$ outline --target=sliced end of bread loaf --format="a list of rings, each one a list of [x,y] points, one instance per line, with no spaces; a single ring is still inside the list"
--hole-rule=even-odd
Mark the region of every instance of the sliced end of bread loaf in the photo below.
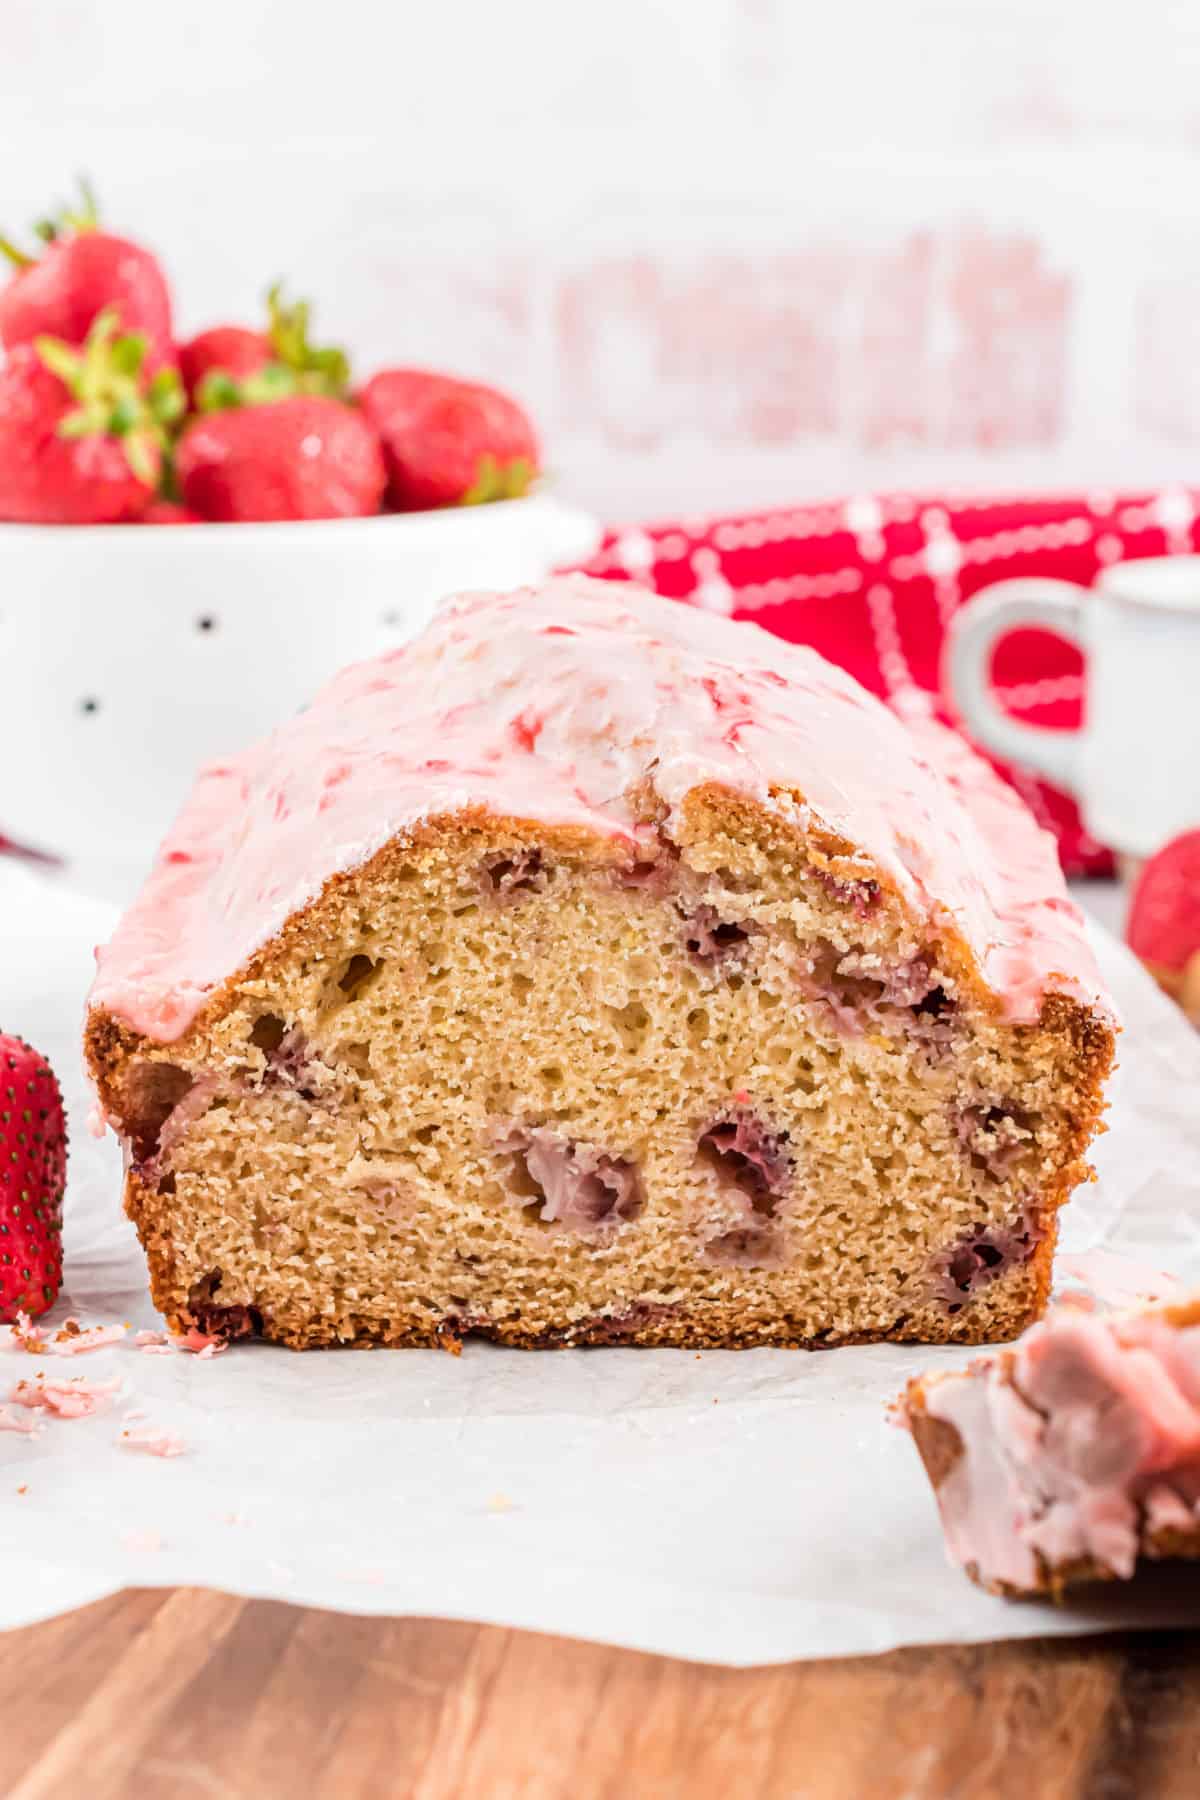
[[[1114,1041],[1106,1022],[1069,993],[1048,993],[1035,1023],[1009,1023],[952,923],[934,931],[859,850],[814,824],[799,796],[775,793],[768,807],[716,785],[698,786],[669,814],[647,780],[632,797],[638,841],[465,810],[426,821],[394,838],[358,868],[338,874],[209,999],[176,1042],[154,1042],[101,1004],[91,1014],[86,1045],[104,1110],[129,1145],[126,1204],[148,1254],[154,1300],[172,1326],[292,1344],[456,1344],[471,1333],[509,1344],[826,1345],[883,1338],[978,1343],[1011,1338],[1043,1310],[1058,1208],[1083,1177]]]

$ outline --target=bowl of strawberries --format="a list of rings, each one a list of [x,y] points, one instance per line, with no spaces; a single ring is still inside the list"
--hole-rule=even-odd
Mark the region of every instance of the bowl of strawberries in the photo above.
[[[0,243],[15,267],[0,295],[0,751],[0,836],[61,857],[90,885],[120,896],[136,880],[200,765],[233,750],[299,709],[340,666],[404,642],[448,591],[520,584],[587,557],[599,538],[595,520],[544,490],[538,437],[524,409],[498,389],[427,369],[388,367],[356,382],[344,350],[311,343],[309,308],[272,287],[261,327],[219,326],[178,342],[168,283],[153,253],[102,229],[89,194],[81,206],[42,226],[36,253]]]

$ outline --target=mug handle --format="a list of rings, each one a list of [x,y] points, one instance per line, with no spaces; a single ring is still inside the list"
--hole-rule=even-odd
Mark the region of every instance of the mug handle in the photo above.
[[[1055,730],[1019,722],[1001,710],[992,693],[989,670],[995,646],[1002,637],[1022,628],[1044,628],[1085,650],[1081,608],[1088,590],[1073,583],[1049,578],[1026,578],[998,582],[977,594],[950,618],[942,661],[944,686],[972,736],[1001,758],[1027,766],[1054,785],[1074,794],[1079,792],[1082,731]]]

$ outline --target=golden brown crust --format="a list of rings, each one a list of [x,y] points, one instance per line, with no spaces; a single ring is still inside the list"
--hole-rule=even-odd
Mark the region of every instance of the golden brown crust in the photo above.
[[[982,1581],[976,1565],[970,1565],[965,1572],[973,1581],[990,1593],[1011,1600],[1050,1600],[1057,1604],[1065,1603],[1069,1590],[1089,1584],[1112,1582],[1123,1578],[1114,1569],[1091,1556],[1075,1558],[1055,1564],[1038,1555],[1038,1576],[1036,1584],[1029,1588],[1020,1588],[1000,1580]],[[1200,1526],[1199,1522],[1194,1528],[1185,1531],[1174,1527],[1148,1531],[1143,1527],[1139,1535],[1138,1558],[1152,1561],[1173,1560],[1200,1560]]]
[[[960,1434],[953,1424],[930,1414],[927,1409],[924,1381],[918,1378],[908,1384],[904,1404],[904,1416],[931,1485],[936,1493],[962,1456],[964,1448]]]

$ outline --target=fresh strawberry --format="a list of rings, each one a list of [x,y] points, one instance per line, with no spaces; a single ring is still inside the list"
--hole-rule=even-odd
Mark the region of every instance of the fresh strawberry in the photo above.
[[[219,375],[236,382],[241,382],[259,373],[273,358],[271,346],[266,334],[235,325],[225,325],[205,330],[180,346],[179,355],[180,370],[191,405],[197,406],[202,385],[210,376]]]
[[[293,395],[269,404],[245,406],[198,416],[187,427],[177,448],[176,473],[184,504],[211,520],[249,522],[362,517],[379,511],[387,479],[380,446],[373,430],[355,409],[330,397]]]
[[[202,515],[177,502],[164,499],[150,501],[150,503],[135,522],[144,526],[160,526],[205,523]]]
[[[363,412],[379,433],[388,467],[390,503],[401,511],[515,498],[525,493],[539,471],[539,446],[529,418],[513,400],[491,388],[424,371],[400,369],[377,373],[358,396]]]
[[[1162,970],[1182,971],[1200,948],[1200,828],[1175,838],[1145,863],[1134,886],[1126,929],[1127,941],[1138,957]]]
[[[137,333],[118,336],[114,313],[99,316],[80,349],[48,336],[12,351],[0,372],[0,520],[42,524],[114,523],[139,517],[155,495],[171,423],[181,414],[184,402],[176,371],[164,368],[148,380],[143,368],[145,342]]]
[[[218,326],[201,333],[180,349],[180,364],[192,405],[201,410],[219,410],[233,405],[262,403],[296,393],[324,394],[337,399],[344,396],[350,381],[349,361],[341,348],[312,346],[308,336],[310,308],[306,300],[286,304],[281,283],[269,289],[267,330],[259,332],[240,326]]]
[[[13,1323],[19,1311],[33,1318],[47,1310],[57,1297],[62,1273],[61,1227],[67,1144],[61,1093],[56,1079],[46,1062],[20,1038],[0,1034],[0,1322]]]
[[[6,239],[0,238],[0,250],[17,268],[0,297],[0,342],[8,351],[49,334],[73,345],[82,344],[99,314],[112,308],[123,331],[142,333],[146,343],[146,367],[151,374],[174,361],[170,294],[163,271],[153,253],[100,229],[94,197],[83,183],[83,206],[38,224],[36,230],[46,247],[37,257],[28,255]]]

